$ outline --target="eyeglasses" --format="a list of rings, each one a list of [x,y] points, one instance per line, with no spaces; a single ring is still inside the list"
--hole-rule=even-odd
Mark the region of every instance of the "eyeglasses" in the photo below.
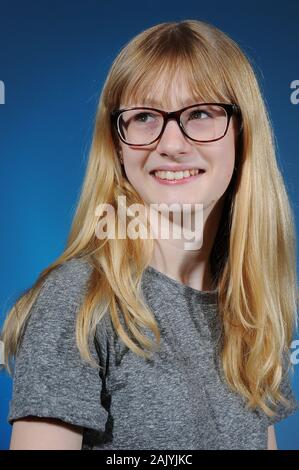
[[[160,138],[164,130],[169,119],[175,119],[184,135],[194,141],[201,142],[209,142],[216,141],[224,137],[227,131],[231,117],[235,113],[239,113],[240,109],[238,105],[229,103],[201,103],[185,107],[177,111],[169,112],[149,107],[140,107],[117,109],[113,110],[110,115],[112,124],[115,128],[121,140],[128,145],[143,146],[151,144]]]

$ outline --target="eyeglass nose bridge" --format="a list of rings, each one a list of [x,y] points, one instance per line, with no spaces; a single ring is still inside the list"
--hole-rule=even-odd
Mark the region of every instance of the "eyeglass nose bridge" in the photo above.
[[[171,111],[171,112],[159,110],[160,113],[163,117],[163,125],[159,135],[157,138],[158,139],[161,137],[165,129],[168,122],[172,119],[174,119],[177,123],[184,135],[188,136],[185,131],[181,122],[180,117],[184,110],[183,108],[183,110]]]

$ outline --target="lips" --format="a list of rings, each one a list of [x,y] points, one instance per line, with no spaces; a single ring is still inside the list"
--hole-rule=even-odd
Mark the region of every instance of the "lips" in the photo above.
[[[191,166],[182,166],[184,165],[176,166],[171,166],[165,165],[156,168],[150,171],[150,174],[152,174],[156,172],[157,171],[167,171],[176,172],[190,170],[195,169],[201,171],[199,172],[204,172],[205,170],[201,168],[196,166],[197,165]]]
[[[158,183],[164,185],[180,185],[195,181],[196,180],[202,177],[206,170],[201,170],[192,168],[194,170],[185,171],[181,171],[174,173],[170,176],[170,172],[163,170],[162,171],[156,170],[152,171],[151,177]]]

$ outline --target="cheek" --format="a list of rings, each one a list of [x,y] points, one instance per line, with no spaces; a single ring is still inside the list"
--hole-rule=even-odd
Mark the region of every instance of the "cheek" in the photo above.
[[[234,170],[235,160],[235,148],[233,142],[228,145],[224,145],[214,157],[213,162],[212,179],[211,183],[215,190],[218,192],[220,197],[223,194],[227,188],[232,178]]]
[[[223,172],[223,179],[224,183],[229,184],[233,175],[234,167],[234,160],[232,160],[224,165]]]
[[[125,176],[131,185],[136,189],[138,193],[142,193],[142,189],[144,186],[144,181],[142,175],[143,169],[142,171],[143,165],[143,159],[134,154],[130,155],[123,154],[124,164],[123,169],[124,167]]]
[[[139,175],[142,168],[142,162],[138,160],[138,158],[135,159],[130,156],[127,159],[124,155],[124,167],[128,178],[135,178]]]
[[[213,175],[213,179],[212,184],[217,191],[217,187],[221,193],[222,195],[224,192],[227,188],[232,178],[234,167],[234,163],[230,164],[225,163],[221,163],[223,164],[214,169]]]

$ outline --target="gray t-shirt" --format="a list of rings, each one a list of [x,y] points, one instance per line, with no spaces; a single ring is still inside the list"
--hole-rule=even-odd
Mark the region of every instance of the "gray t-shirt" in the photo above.
[[[267,426],[294,413],[298,408],[298,403],[292,391],[289,376],[285,376],[281,388],[292,402],[291,409],[278,405],[279,416],[274,419],[269,418],[259,410],[250,411],[246,409],[243,397],[231,391],[225,383],[218,352],[221,330],[217,307],[217,291],[203,292],[182,284],[150,266],[145,270],[142,280],[142,291],[144,298],[157,320],[161,334],[161,348],[152,359],[143,359],[127,348],[114,331],[109,315],[105,315],[98,325],[95,340],[92,344],[92,354],[104,369],[97,370],[81,359],[75,340],[75,319],[86,288],[86,283],[93,267],[86,261],[74,258],[52,271],[44,283],[41,291],[32,308],[19,351],[16,358],[13,380],[13,395],[9,405],[8,422],[27,416],[52,417],[84,428],[82,449],[267,449]],[[150,338],[155,338],[150,331],[146,331]]]

